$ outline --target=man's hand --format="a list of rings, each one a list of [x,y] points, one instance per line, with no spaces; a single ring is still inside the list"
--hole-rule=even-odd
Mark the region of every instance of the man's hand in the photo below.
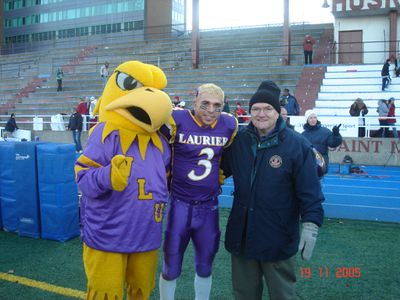
[[[318,226],[315,224],[311,222],[305,222],[304,224],[303,222],[303,227],[301,232],[301,236],[299,246],[299,251],[301,251],[301,253],[302,259],[306,260],[310,260],[312,255],[313,251],[316,241],[318,233]]]
[[[339,129],[342,124],[341,124],[334,126],[332,129],[333,136],[334,135],[336,136],[339,135]]]
[[[127,157],[123,155],[117,155],[112,158],[111,163],[111,183],[114,190],[118,191],[122,191],[127,187],[128,183],[128,179],[130,175],[133,158],[131,157]]]

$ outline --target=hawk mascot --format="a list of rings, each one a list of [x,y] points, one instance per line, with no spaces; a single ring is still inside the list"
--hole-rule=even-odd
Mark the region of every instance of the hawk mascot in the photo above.
[[[137,61],[129,61],[119,65],[109,79],[102,95],[96,105],[94,114],[99,113],[99,124],[91,129],[85,150],[76,162],[75,169],[76,178],[82,197],[80,205],[81,235],[83,242],[83,261],[88,282],[87,287],[87,299],[124,299],[124,289],[128,299],[148,299],[154,286],[158,252],[162,239],[162,218],[164,205],[168,197],[167,175],[169,167],[170,151],[168,143],[158,132],[159,127],[168,121],[172,111],[171,98],[162,90],[167,84],[167,80],[162,70],[154,66]]]

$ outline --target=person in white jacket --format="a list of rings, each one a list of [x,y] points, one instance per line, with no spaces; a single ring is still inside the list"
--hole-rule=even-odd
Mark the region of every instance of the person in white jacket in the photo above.
[[[378,120],[381,127],[379,130],[379,134],[378,137],[388,137],[389,129],[388,125],[387,118],[389,111],[388,101],[384,99],[382,99],[378,101],[378,106],[377,111],[379,116]]]
[[[97,120],[97,116],[93,113],[95,107],[97,103],[97,99],[93,96],[90,98],[89,111],[89,129],[96,125]]]

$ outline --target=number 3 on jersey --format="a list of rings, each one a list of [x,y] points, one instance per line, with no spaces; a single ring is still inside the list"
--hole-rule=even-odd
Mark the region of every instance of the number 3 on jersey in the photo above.
[[[204,172],[200,175],[196,175],[194,170],[191,170],[188,175],[189,178],[194,181],[199,181],[205,178],[211,173],[212,167],[211,161],[214,156],[214,152],[213,149],[209,148],[204,148],[200,151],[199,156],[206,154],[207,158],[206,159],[202,159],[196,164],[205,168]]]

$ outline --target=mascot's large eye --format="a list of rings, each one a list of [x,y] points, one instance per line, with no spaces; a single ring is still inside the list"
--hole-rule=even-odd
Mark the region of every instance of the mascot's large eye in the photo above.
[[[138,81],[134,78],[127,74],[126,73],[118,72],[116,78],[116,82],[119,88],[120,88],[123,90],[132,90],[139,87],[140,87],[144,86]]]

